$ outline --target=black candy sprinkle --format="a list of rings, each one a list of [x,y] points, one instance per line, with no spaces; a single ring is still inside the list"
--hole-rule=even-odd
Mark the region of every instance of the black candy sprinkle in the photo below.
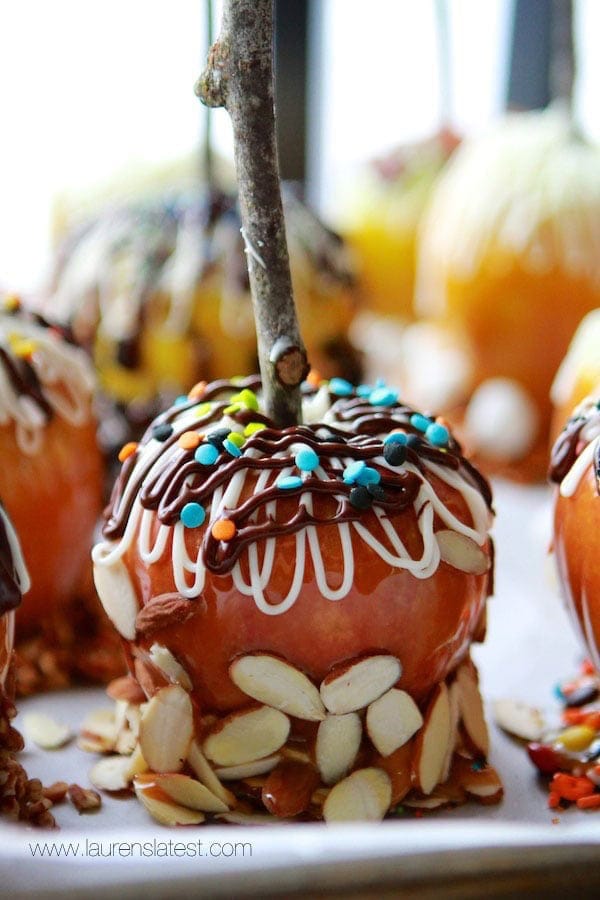
[[[423,443],[421,438],[417,435],[411,435],[413,434],[409,435],[408,434],[406,446],[416,450],[421,447]]]
[[[598,698],[599,692],[598,688],[595,685],[591,684],[577,688],[568,694],[565,705],[569,708],[573,708],[582,706],[592,702]]]
[[[215,446],[219,449],[222,449],[223,442],[228,436],[231,430],[227,428],[221,428],[206,434],[206,440],[211,444]]]
[[[380,500],[384,499],[385,495],[385,491],[381,484],[371,484],[367,485],[367,489],[369,493],[374,500]]]
[[[407,454],[406,449],[407,449],[406,445],[397,443],[390,443],[386,445],[385,444],[383,453],[384,458],[389,465],[396,466],[403,464],[406,460]]]
[[[366,486],[359,485],[354,487],[350,492],[349,499],[351,504],[356,508],[363,510],[369,509],[372,506],[373,498],[371,494]]]
[[[169,424],[165,423],[163,424],[155,425],[152,430],[152,437],[157,440],[163,442],[169,439],[173,432],[173,427]]]

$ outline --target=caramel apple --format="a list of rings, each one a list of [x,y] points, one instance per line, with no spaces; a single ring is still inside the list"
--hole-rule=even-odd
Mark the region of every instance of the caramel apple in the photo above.
[[[598,401],[589,398],[576,408],[554,446],[551,459],[550,478],[557,486],[554,509],[554,552],[563,594],[576,626],[596,668],[600,671],[600,574],[597,563],[597,538],[600,519],[599,471],[600,410]]]
[[[15,755],[25,746],[22,737],[12,724],[17,712],[14,704],[15,688],[14,639],[15,611],[20,605],[23,593],[28,592],[30,580],[23,558],[18,537],[2,503],[0,503],[0,814],[14,821],[21,820],[33,825],[44,827],[53,827],[55,823],[50,810],[52,802],[44,797],[41,782],[36,779],[30,780]]]
[[[476,673],[468,658],[470,643],[481,636],[492,572],[491,495],[487,482],[466,459],[443,423],[413,411],[398,400],[397,392],[384,385],[355,389],[343,379],[304,386],[303,425],[279,429],[262,411],[258,377],[198,385],[152,424],[139,444],[127,446],[100,541],[93,550],[95,583],[104,608],[124,641],[131,675],[149,701],[142,712],[138,748],[145,766],[158,775],[191,772],[230,807],[246,803],[247,779],[265,778],[254,805],[328,819],[384,817],[392,803],[391,775],[378,763],[418,736],[403,763],[414,800],[453,777],[453,751],[458,747],[473,758],[485,758],[488,748]],[[147,806],[174,790],[172,782],[160,783],[159,795],[146,793],[155,782],[150,775],[138,780],[136,790]],[[304,801],[272,793],[291,791],[297,780]],[[357,798],[366,792],[373,805],[362,811]],[[290,760],[305,768],[286,777]]]
[[[552,444],[558,437],[560,432],[570,417],[572,412],[584,399],[600,390],[600,359],[598,353],[598,347],[600,343],[600,310],[596,309],[586,315],[581,322],[569,346],[568,351],[557,372],[551,388],[551,398],[553,406],[552,426],[551,430]]]
[[[523,459],[525,475],[540,477],[545,467],[551,412],[549,387],[581,317],[600,304],[600,234],[595,226],[600,210],[600,151],[574,135],[570,121],[555,111],[511,115],[484,136],[460,145],[437,184],[422,224],[416,294],[418,313],[453,334],[459,344],[466,343],[465,382],[454,398],[461,405],[460,416],[468,449],[500,467],[507,462],[516,474]],[[521,440],[500,453],[498,448],[506,432],[507,410],[519,425]],[[486,429],[480,429],[482,417],[467,408],[471,397],[489,410]],[[498,427],[490,437],[489,423],[496,420]],[[448,408],[436,403],[434,407],[448,413]]]
[[[85,353],[68,341],[62,333],[39,317],[25,312],[13,298],[7,297],[0,313],[0,472],[0,494],[18,533],[32,584],[17,615],[17,640],[23,665],[21,689],[28,691],[42,684],[58,686],[65,683],[65,669],[76,668],[75,658],[84,653],[82,643],[98,618],[89,577],[89,550],[102,503],[103,462],[96,440],[97,423],[91,407],[95,380]],[[75,655],[56,668],[53,654],[69,642]],[[51,648],[52,661],[43,653]],[[109,678],[114,672],[114,665],[109,665]]]

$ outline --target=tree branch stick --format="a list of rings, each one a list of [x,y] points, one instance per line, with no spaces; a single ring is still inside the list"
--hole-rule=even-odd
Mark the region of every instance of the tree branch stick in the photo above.
[[[232,120],[243,238],[245,242],[257,335],[259,360],[266,410],[278,425],[283,427],[298,423],[301,418],[300,385],[308,371],[306,352],[300,335],[293,298],[281,197],[276,143],[273,91],[273,17],[272,0],[225,0],[221,34],[209,53],[207,67],[196,84],[196,93],[207,106],[225,106]]]

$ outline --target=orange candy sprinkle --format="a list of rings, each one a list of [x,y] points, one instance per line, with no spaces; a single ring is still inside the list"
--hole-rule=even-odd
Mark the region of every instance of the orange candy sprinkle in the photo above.
[[[188,394],[188,398],[191,400],[201,399],[204,395],[207,385],[207,381],[200,381],[194,385],[191,389]]]
[[[321,383],[323,379],[319,372],[315,369],[311,369],[306,378],[307,383],[314,387],[318,387]]]
[[[593,664],[590,659],[585,659],[582,665],[582,673],[586,675],[594,675],[596,671]]]
[[[590,795],[595,792],[595,785],[591,780],[584,776],[577,777],[561,772],[554,774],[550,787],[551,795],[556,794],[560,797],[572,802],[576,801],[583,797]]]
[[[230,541],[235,535],[237,530],[233,521],[229,519],[221,519],[214,523],[211,532],[212,536],[217,540],[224,541]]]
[[[600,808],[600,793],[596,793],[581,797],[577,801],[577,807],[580,809],[593,809]]]
[[[548,797],[548,807],[552,809],[558,808],[560,804],[561,798],[559,794],[553,791],[551,791]]]
[[[203,437],[204,436],[193,431],[184,432],[179,438],[178,441],[178,446],[185,450],[195,450],[201,443]]]
[[[123,446],[119,452],[118,457],[119,461],[123,463],[124,462],[137,451],[138,446],[138,442],[128,442]]]

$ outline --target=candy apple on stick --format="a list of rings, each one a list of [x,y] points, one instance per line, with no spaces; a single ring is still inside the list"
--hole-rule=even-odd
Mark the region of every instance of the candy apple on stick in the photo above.
[[[206,812],[236,822],[269,812],[280,817],[302,816],[333,821],[382,818],[399,802],[444,805],[477,793],[473,769],[455,763],[460,755],[485,768],[496,801],[503,793],[497,775],[485,762],[488,742],[475,670],[468,657],[470,642],[483,635],[485,603],[492,583],[491,496],[487,482],[465,458],[443,422],[413,411],[385,384],[354,386],[343,380],[310,378],[292,298],[278,181],[272,94],[272,10],[270,0],[232,0],[225,4],[223,31],[197,89],[206,103],[225,105],[232,117],[242,216],[259,339],[261,376],[196,385],[149,428],[139,445],[130,448],[112,497],[100,543],[94,549],[95,579],[101,601],[124,641],[131,675],[123,689],[131,698],[140,687],[148,701],[141,714],[138,745],[122,766],[122,787],[133,778],[138,797],[156,819],[169,823],[200,821]]]

